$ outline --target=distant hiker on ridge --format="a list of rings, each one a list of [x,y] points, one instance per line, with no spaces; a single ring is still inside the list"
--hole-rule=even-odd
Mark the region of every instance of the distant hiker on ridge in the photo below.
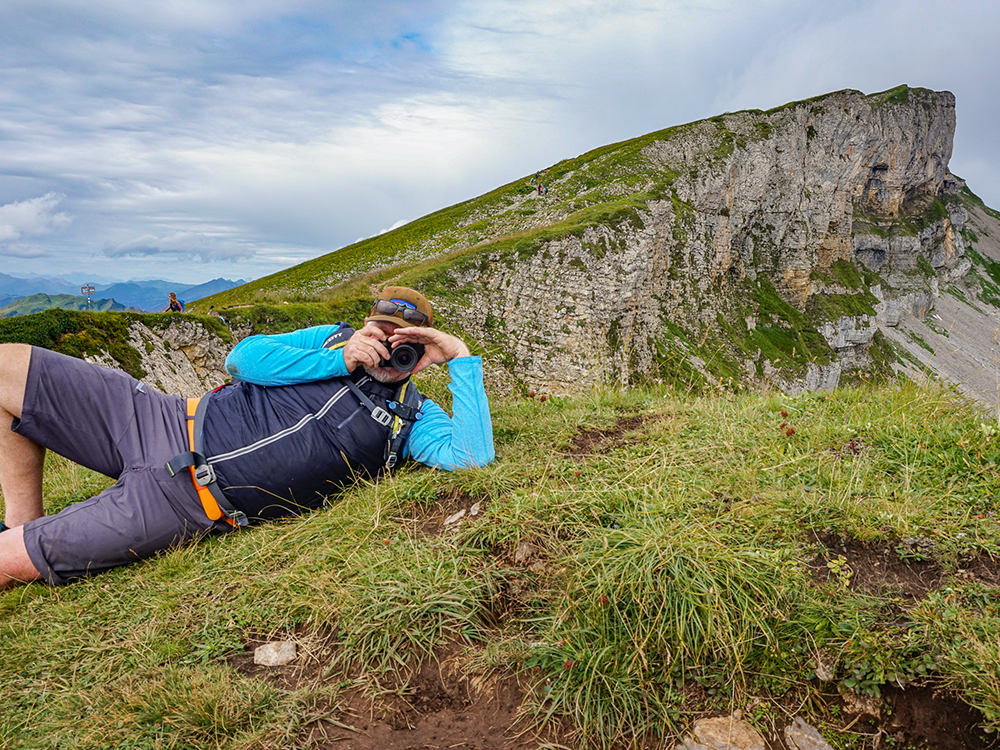
[[[184,304],[178,300],[174,292],[170,292],[169,295],[168,307],[161,312],[184,312]]]
[[[327,498],[362,478],[377,478],[407,458],[448,471],[485,465],[494,459],[491,419],[484,387],[482,362],[460,339],[433,328],[433,309],[423,294],[405,287],[386,287],[372,303],[362,330],[342,323],[243,339],[229,354],[225,367],[236,380],[194,400],[160,393],[123,372],[25,344],[0,344],[0,479],[8,528],[0,523],[0,588],[37,580],[58,584],[133,562],[213,534],[232,531],[256,521],[301,514],[323,506]],[[46,448],[118,481],[99,495],[45,517],[42,478]],[[448,363],[453,416],[419,393],[409,377],[431,365]]]
[[[208,315],[219,318],[220,320],[228,326],[228,322],[216,309],[215,311],[214,305],[210,305]]]

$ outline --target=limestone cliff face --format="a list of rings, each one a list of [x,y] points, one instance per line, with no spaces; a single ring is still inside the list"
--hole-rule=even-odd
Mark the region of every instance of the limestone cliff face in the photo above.
[[[658,376],[667,360],[715,377],[720,371],[745,382],[767,382],[788,389],[835,386],[843,371],[869,365],[874,332],[895,325],[903,314],[926,314],[942,282],[962,277],[970,268],[961,231],[967,217],[958,196],[963,184],[947,172],[955,126],[955,101],[951,93],[902,88],[877,96],[847,90],[773,111],[729,114],[668,131],[644,145],[620,180],[620,196],[643,195],[609,220],[539,242],[526,249],[497,251],[452,265],[449,272],[462,304],[441,303],[473,335],[497,351],[508,352],[510,367],[535,387],[558,393]],[[580,170],[599,168],[601,159],[615,159],[614,150],[548,183],[551,197],[582,183]],[[591,190],[607,201],[617,188],[613,182]],[[587,189],[572,197],[586,206]]]
[[[140,356],[142,370],[146,373],[140,380],[165,393],[187,397],[198,397],[230,378],[224,369],[225,358],[232,346],[195,320],[175,320],[167,328],[155,331],[138,321],[133,321],[129,327],[129,344]],[[86,357],[90,361],[117,369],[122,367],[110,354],[104,354]]]

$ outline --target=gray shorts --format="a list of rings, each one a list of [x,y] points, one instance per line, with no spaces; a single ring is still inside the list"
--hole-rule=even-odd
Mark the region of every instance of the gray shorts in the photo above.
[[[126,374],[43,349],[33,347],[21,418],[14,420],[11,430],[77,463],[115,479],[117,483],[93,498],[67,507],[59,513],[32,521],[24,525],[24,540],[30,560],[46,581],[57,584],[143,559],[163,550],[187,543],[210,533],[232,529],[226,522],[208,520],[187,470],[171,477],[164,464],[174,456],[189,449],[185,421],[186,399],[160,393]]]

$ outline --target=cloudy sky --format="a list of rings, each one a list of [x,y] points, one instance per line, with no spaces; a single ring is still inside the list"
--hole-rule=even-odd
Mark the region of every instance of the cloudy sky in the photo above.
[[[1000,140],[994,134],[1000,111],[1000,3],[976,1],[882,0],[650,0],[634,3],[597,0],[371,0],[1,0],[0,10],[0,273],[79,274],[82,280],[160,277],[194,284],[214,277],[256,278],[367,237],[607,143],[727,111],[769,107],[847,87],[873,93],[904,83],[956,93],[958,125],[951,167],[990,205],[1000,208]]]

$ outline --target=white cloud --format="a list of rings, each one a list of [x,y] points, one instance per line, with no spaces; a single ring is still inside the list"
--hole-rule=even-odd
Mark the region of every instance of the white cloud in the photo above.
[[[51,251],[46,247],[35,245],[29,245],[18,243],[3,246],[3,256],[8,258],[35,259],[47,257],[51,257]]]
[[[395,222],[390,226],[383,229],[378,232],[378,235],[381,235],[406,225],[409,221],[402,219]]]
[[[173,258],[196,258],[204,262],[248,258],[254,256],[254,250],[231,240],[192,232],[174,232],[164,236],[144,235],[116,245],[105,245],[104,252],[109,258],[155,256]]]
[[[51,192],[36,198],[13,202],[0,207],[0,242],[11,242],[26,236],[36,236],[49,234],[60,229],[70,223],[71,219],[67,214],[55,211],[56,207],[65,196]]]

